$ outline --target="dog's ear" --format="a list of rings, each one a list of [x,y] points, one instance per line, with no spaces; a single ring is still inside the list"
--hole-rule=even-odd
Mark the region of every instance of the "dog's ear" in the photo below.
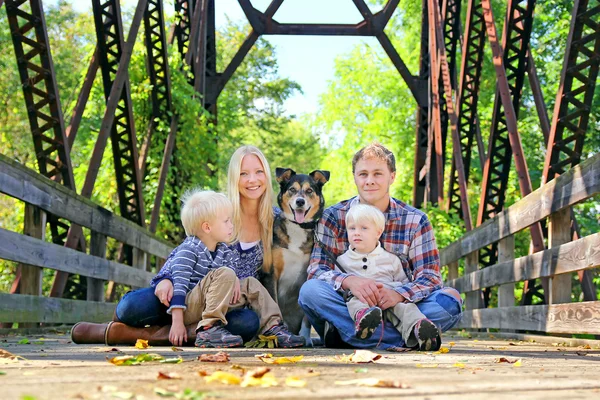
[[[283,168],[277,167],[276,170],[276,179],[278,183],[283,184],[284,184],[290,180],[293,175],[296,175],[296,172],[290,168]]]
[[[310,176],[322,186],[323,185],[329,180],[330,176],[330,172],[325,170],[316,170],[312,172],[308,175]]]

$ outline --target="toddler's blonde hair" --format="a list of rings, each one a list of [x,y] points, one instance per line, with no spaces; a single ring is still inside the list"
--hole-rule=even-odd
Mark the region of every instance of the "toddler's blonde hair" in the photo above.
[[[204,190],[196,188],[185,192],[182,198],[181,221],[187,236],[198,235],[202,222],[210,222],[214,220],[219,212],[224,209],[232,210],[232,204],[228,197],[221,193],[218,193],[211,190]]]
[[[345,220],[347,225],[354,222],[359,223],[363,221],[369,222],[375,225],[379,230],[383,231],[385,228],[385,217],[383,213],[377,208],[373,206],[364,204],[359,204],[352,206],[346,215]]]

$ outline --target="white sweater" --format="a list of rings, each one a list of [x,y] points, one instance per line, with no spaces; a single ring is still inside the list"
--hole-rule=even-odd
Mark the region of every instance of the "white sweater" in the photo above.
[[[362,277],[369,278],[381,283],[390,288],[403,285],[410,282],[403,269],[402,264],[399,258],[393,254],[388,252],[378,243],[377,247],[369,253],[365,254],[356,252],[350,248],[343,254],[337,258],[337,262],[343,267],[348,274],[353,274]]]

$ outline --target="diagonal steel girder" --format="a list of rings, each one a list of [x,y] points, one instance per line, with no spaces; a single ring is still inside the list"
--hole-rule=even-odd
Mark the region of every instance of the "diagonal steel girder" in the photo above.
[[[21,1],[8,0],[5,5],[26,105],[34,143],[35,154],[40,174],[61,183],[70,189],[75,191],[75,186],[70,155],[70,144],[67,138],[50,47],[43,7],[41,0]],[[69,223],[52,215],[47,215],[53,243],[84,250],[85,248],[81,227]],[[19,274],[12,287],[17,291],[19,284]],[[66,239],[70,231],[70,240]]]
[[[471,163],[471,154],[478,127],[477,112],[485,43],[485,23],[480,1],[474,0],[469,0],[467,8],[459,87],[456,100],[458,117],[458,128],[461,145],[461,152],[464,168],[465,178],[468,183]],[[447,201],[449,211],[457,212],[463,218],[460,191],[455,161],[453,157]]]
[[[498,43],[490,0],[482,0],[482,4],[488,37],[492,50],[498,83],[490,134],[488,155],[484,168],[482,186],[482,192],[477,221],[477,226],[493,217],[503,209],[512,155],[515,160],[515,166],[519,182],[521,195],[526,196],[532,191],[530,178],[517,127],[517,121],[522,91],[528,59],[528,49],[532,26],[535,0],[522,1],[510,0],[507,6],[507,14],[503,38],[503,52]],[[482,249],[480,253],[480,262],[485,266],[494,265],[497,260],[497,243]],[[530,228],[534,252],[544,250],[544,243],[541,227],[539,223]]]
[[[568,168],[578,164],[581,159],[581,155],[589,121],[594,93],[600,65],[600,0],[576,0],[573,8],[571,25],[566,47],[566,53],[562,71],[560,84],[552,120],[542,179],[543,183],[549,182]]]

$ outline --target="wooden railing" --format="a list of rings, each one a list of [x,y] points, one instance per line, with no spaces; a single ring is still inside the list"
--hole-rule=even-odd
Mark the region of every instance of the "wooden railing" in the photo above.
[[[72,323],[83,320],[97,322],[110,320],[116,304],[104,302],[104,281],[111,281],[135,287],[147,287],[153,274],[146,271],[147,257],[152,254],[159,261],[166,259],[174,245],[151,234],[148,230],[101,207],[85,197],[78,195],[61,185],[0,154],[0,192],[26,203],[24,235],[0,228],[0,258],[20,263],[21,273],[20,294],[0,294],[0,322],[37,323]],[[42,267],[88,277],[87,301],[41,297]],[[74,223],[91,231],[91,237],[88,254],[45,241],[46,212]],[[107,236],[132,247],[134,252],[134,267],[106,260],[106,246]]]
[[[492,328],[511,331],[518,330],[574,334],[600,334],[600,301],[592,301],[571,303],[571,273],[600,266],[600,233],[595,233],[571,242],[571,207],[600,193],[600,154],[596,154],[514,204],[492,219],[466,234],[460,239],[440,251],[441,265],[448,267],[448,280],[445,284],[466,294],[465,311],[458,328]],[[548,250],[514,259],[514,234],[548,217]],[[526,281],[535,278],[548,278],[547,305],[515,306],[515,282]],[[478,269],[478,258],[479,248],[498,242],[498,263],[483,269]],[[480,289],[498,287],[498,308],[481,308]],[[464,259],[464,276],[458,277],[458,261]]]

